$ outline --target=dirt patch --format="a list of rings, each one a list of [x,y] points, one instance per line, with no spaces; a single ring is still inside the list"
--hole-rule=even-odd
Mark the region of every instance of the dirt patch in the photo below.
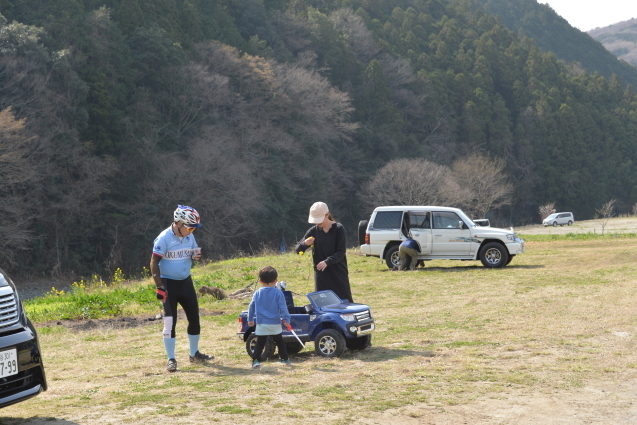
[[[74,332],[99,330],[100,329],[125,329],[138,327],[161,322],[163,318],[163,314],[158,314],[154,316],[130,317],[123,317],[100,319],[76,320],[62,320],[45,322],[36,324],[36,328],[62,326]],[[215,316],[224,315],[225,311],[211,311],[200,308],[200,316]],[[186,316],[182,309],[178,311],[178,320],[186,320]]]

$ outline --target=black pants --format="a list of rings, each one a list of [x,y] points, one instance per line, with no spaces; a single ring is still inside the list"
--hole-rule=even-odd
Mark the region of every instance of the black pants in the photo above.
[[[257,336],[257,340],[253,354],[253,359],[260,359],[261,355],[263,351],[268,337],[271,337],[276,345],[277,345],[279,356],[281,360],[288,360],[287,348],[283,340],[282,334],[280,333],[276,335],[261,335]]]
[[[164,305],[164,314],[165,318],[172,317],[172,321],[171,338],[175,338],[175,331],[177,320],[177,304],[181,305],[185,313],[188,322],[187,333],[190,335],[200,335],[200,321],[197,295],[191,278],[190,276],[183,280],[175,280],[162,278],[162,282],[167,291],[167,299]]]

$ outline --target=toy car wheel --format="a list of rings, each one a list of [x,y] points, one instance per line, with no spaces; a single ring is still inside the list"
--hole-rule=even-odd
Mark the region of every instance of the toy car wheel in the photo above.
[[[275,349],[275,345],[271,337],[267,337],[266,343],[263,351],[261,356],[259,360],[264,361],[273,356]],[[257,339],[257,335],[252,332],[246,341],[246,350],[248,354],[252,357],[256,346]]]
[[[346,347],[350,350],[363,350],[371,345],[371,335],[366,335],[356,338],[346,339]]]
[[[345,337],[339,331],[332,329],[325,329],[318,334],[315,340],[315,350],[318,355],[324,357],[340,357],[343,353],[346,347]]]
[[[301,351],[304,347],[297,341],[293,341],[295,342],[286,342],[286,346],[288,354],[295,354]]]
[[[399,248],[398,244],[389,248],[386,253],[385,256],[387,266],[391,269],[398,269],[400,261]]]

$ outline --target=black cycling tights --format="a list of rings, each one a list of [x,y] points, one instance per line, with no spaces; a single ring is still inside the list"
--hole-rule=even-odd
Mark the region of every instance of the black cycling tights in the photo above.
[[[162,282],[167,291],[167,299],[164,305],[165,324],[169,325],[165,319],[172,318],[172,322],[170,338],[175,338],[175,331],[177,320],[177,304],[181,305],[185,313],[188,322],[187,333],[190,335],[200,335],[200,323],[198,301],[196,292],[190,276],[183,280],[175,280],[162,278]],[[164,332],[164,337],[168,337],[166,334],[168,330],[165,325]]]

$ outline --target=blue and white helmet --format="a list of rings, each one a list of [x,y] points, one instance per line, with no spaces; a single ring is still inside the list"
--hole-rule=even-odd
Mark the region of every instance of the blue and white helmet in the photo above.
[[[200,221],[200,217],[197,211],[193,208],[188,206],[178,205],[177,209],[174,212],[174,222],[180,222],[190,227],[201,227]]]

